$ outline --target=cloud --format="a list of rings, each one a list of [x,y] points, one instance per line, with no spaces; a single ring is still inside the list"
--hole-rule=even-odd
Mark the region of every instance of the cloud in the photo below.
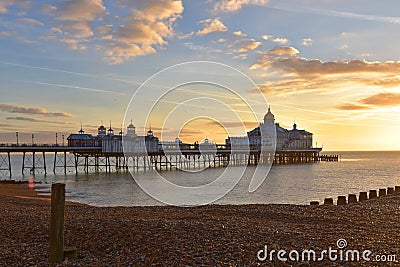
[[[69,21],[74,21],[78,22],[85,21],[93,21],[96,17],[104,14],[106,10],[105,6],[103,4],[102,0],[69,0],[61,3],[58,9],[58,20]]]
[[[247,37],[247,34],[245,34],[240,31],[235,31],[237,32],[233,32],[233,36],[234,35],[238,37],[243,37],[243,38]]]
[[[150,45],[154,44],[161,45],[166,45],[165,37],[172,37],[172,29],[162,22],[157,21],[155,22],[147,23],[143,23],[139,22],[133,23],[127,26],[121,26],[116,34],[116,38],[120,41],[127,43],[135,43],[145,45]]]
[[[11,6],[14,2],[14,0],[3,0],[1,1],[0,2],[0,14],[4,14],[8,13],[8,6]]]
[[[216,18],[214,19],[210,19],[204,20],[200,22],[203,26],[203,29],[198,31],[196,34],[200,36],[206,35],[215,32],[223,32],[228,30],[228,28],[218,19],[220,18]]]
[[[48,14],[52,14],[51,15],[55,13],[57,9],[55,6],[47,4],[44,4],[40,6],[40,10],[44,13]]]
[[[267,40],[269,40],[273,38],[273,36],[269,35],[262,35],[261,38],[266,41]]]
[[[280,37],[276,37],[278,38],[274,38],[272,41],[276,43],[282,44],[286,44],[290,41],[288,39]]]
[[[84,50],[91,48],[104,53],[104,60],[109,63],[114,64],[122,63],[135,57],[157,53],[158,49],[162,48],[168,44],[168,39],[172,39],[175,35],[174,28],[176,20],[181,17],[184,8],[181,0],[140,0],[134,1],[122,0],[116,1],[116,3],[109,9],[104,5],[102,0],[70,0],[59,3],[57,6],[45,5],[41,6],[41,9],[55,15],[51,30],[56,36],[46,36],[41,39],[56,41],[67,44],[71,50]],[[111,15],[111,12],[123,10],[125,17],[118,17]]]
[[[88,38],[92,38],[94,34],[91,24],[96,20],[101,20],[102,17],[106,15],[106,9],[101,0],[67,0],[69,1],[62,2],[56,7],[48,5],[41,6],[41,8],[57,15],[54,19],[56,25],[51,28],[52,31],[58,34],[62,34],[64,38],[55,38],[54,40],[67,44],[71,50],[86,50],[88,46],[82,43],[88,42]]]
[[[60,30],[61,32],[65,32],[65,35],[72,38],[79,39],[89,38],[93,36],[93,32],[90,23],[86,21],[81,21],[83,22],[71,22],[65,23],[59,26],[59,28],[53,28],[56,32],[57,30],[56,29]]]
[[[299,52],[296,48],[292,47],[275,47],[273,48],[266,53],[270,55],[280,56],[287,55],[294,56],[298,54],[299,54]]]
[[[253,39],[245,39],[240,42],[239,49],[236,51],[240,53],[251,51],[254,50],[260,46],[261,44],[261,42],[259,42]]]
[[[386,92],[385,93],[381,93],[374,95],[370,97],[359,100],[359,102],[367,105],[380,106],[396,106],[400,105],[400,93]]]
[[[267,69],[274,68],[289,73],[301,76],[310,76],[327,75],[353,73],[380,73],[395,72],[400,74],[400,62],[389,61],[387,62],[371,62],[358,60],[344,61],[336,61],[324,62],[318,59],[314,59],[310,60],[305,58],[297,57],[298,53],[291,54],[291,57],[274,57],[273,59],[269,53],[266,53],[257,60],[259,61],[250,68],[255,69],[260,68]]]
[[[59,42],[67,44],[71,50],[86,50],[87,48],[88,47],[84,45],[79,42],[78,40],[74,39],[63,38],[58,40]]]
[[[303,39],[301,44],[304,46],[311,46],[313,42],[314,41],[310,38],[307,38]]]
[[[0,104],[0,110],[11,113],[29,114],[40,115],[56,117],[65,117],[69,118],[73,117],[73,115],[69,113],[61,112],[50,112],[44,108],[30,107],[21,106],[8,104]]]
[[[352,103],[347,103],[340,105],[336,107],[337,109],[349,111],[353,111],[362,110],[371,109],[371,107],[363,105],[356,104]]]
[[[199,45],[197,45],[193,43],[189,42],[185,42],[184,45],[191,50],[196,51],[203,51],[207,49],[207,47]]]
[[[63,125],[68,124],[73,124],[71,123],[70,123],[62,121],[54,121],[42,119],[37,118],[19,117],[8,117],[5,119],[9,120],[26,121],[31,122],[44,123],[61,124]]]
[[[43,26],[44,24],[44,23],[31,18],[22,18],[18,20],[20,20],[20,21],[30,24],[34,25]]]
[[[247,59],[248,55],[246,54],[238,54],[240,55],[233,56],[232,59],[245,60]]]
[[[354,111],[359,110],[364,110],[374,108],[400,106],[400,93],[386,92],[382,92],[384,93],[379,93],[366,98],[360,99],[355,103],[346,103],[338,106],[335,108],[342,110]]]
[[[266,81],[259,86],[264,90],[270,92],[300,92],[306,90],[317,90],[319,91],[341,89],[357,85],[365,85],[384,88],[390,88],[400,86],[400,61],[377,62],[373,62],[357,60],[345,61],[332,61],[324,62],[318,59],[307,59],[299,56],[299,51],[292,47],[276,47],[268,51],[261,53],[256,63],[249,68],[252,70],[262,70],[263,72],[270,71],[280,75],[278,79]],[[343,109],[347,108],[349,109],[357,107],[344,106]]]
[[[11,34],[11,32],[7,31],[0,31],[0,36],[10,36]]]
[[[19,37],[16,39],[22,43],[27,44],[35,44],[39,42],[36,41],[27,39],[20,37]]]
[[[115,64],[119,64],[134,57],[147,55],[150,54],[155,54],[157,51],[151,46],[147,45],[125,44],[119,44],[107,49],[106,53],[106,57],[105,59],[109,62]]]
[[[281,37],[275,37],[272,35],[262,35],[261,38],[262,40],[267,41],[271,41],[275,43],[281,44],[282,45],[289,43],[289,40],[287,38]]]
[[[268,0],[216,0],[211,2],[214,4],[213,9],[216,12],[234,12],[239,10],[243,7],[247,5],[266,5],[268,2]]]
[[[184,10],[182,1],[170,0],[149,0],[141,2],[143,4],[133,6],[131,11],[132,15],[128,17],[128,23],[125,25],[120,25],[115,33],[112,34],[112,38],[107,46],[103,46],[106,54],[105,60],[113,64],[118,64],[135,57],[140,56],[157,53],[157,47],[161,47],[167,45],[167,39],[174,37],[174,24],[177,18],[179,18]]]
[[[149,21],[155,21],[169,19],[174,16],[182,14],[184,9],[182,1],[170,0],[146,0],[142,6],[139,10],[135,9],[133,15],[136,19]]]

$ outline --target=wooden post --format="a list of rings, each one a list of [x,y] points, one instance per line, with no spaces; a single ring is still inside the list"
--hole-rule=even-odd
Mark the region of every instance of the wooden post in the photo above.
[[[319,201],[312,201],[311,200],[310,205],[319,205]]]
[[[338,196],[337,203],[337,205],[345,205],[347,204],[346,197],[347,196]]]
[[[50,255],[49,262],[60,262],[64,260],[64,220],[65,198],[65,184],[60,183],[52,184],[51,201],[51,213],[50,236]]]
[[[395,186],[395,194],[400,194],[400,186]]]
[[[387,196],[386,195],[386,188],[382,188],[384,189],[379,189],[379,197]]]
[[[348,201],[349,205],[351,203],[357,203],[357,198],[355,194],[349,194],[348,197]]]
[[[377,191],[375,190],[370,190],[369,193],[369,199],[372,199],[377,197]]]
[[[367,192],[360,192],[359,195],[359,201],[364,201],[368,200]]]
[[[388,187],[387,190],[387,194],[390,195],[394,194],[394,188],[392,187]]]
[[[325,198],[324,201],[324,205],[333,205],[333,199],[331,198]]]

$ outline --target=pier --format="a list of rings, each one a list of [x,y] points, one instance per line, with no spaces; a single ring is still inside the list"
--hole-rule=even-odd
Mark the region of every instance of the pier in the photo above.
[[[17,156],[21,157],[21,174],[33,174],[40,171],[46,175],[50,170],[55,173],[64,172],[62,173],[72,172],[77,173],[82,172],[86,173],[93,172],[115,172],[132,170],[135,171],[144,171],[154,169],[161,171],[213,168],[232,166],[254,165],[266,163],[279,164],[293,164],[316,163],[322,161],[338,161],[339,155],[320,155],[321,148],[315,148],[303,150],[277,150],[274,155],[262,155],[260,150],[239,151],[232,151],[225,145],[217,145],[215,150],[205,151],[196,147],[192,147],[170,151],[161,151],[145,153],[141,153],[103,152],[101,147],[76,147],[52,145],[45,145],[24,146],[8,145],[0,147],[0,171],[8,173],[11,178],[12,172],[13,157]],[[52,166],[46,165],[46,160],[49,156],[54,157]]]

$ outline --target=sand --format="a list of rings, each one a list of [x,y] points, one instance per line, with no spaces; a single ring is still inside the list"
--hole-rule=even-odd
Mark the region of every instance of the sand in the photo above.
[[[312,249],[319,251],[332,247],[337,250],[336,241],[341,238],[347,239],[348,249],[367,250],[373,251],[373,255],[382,254],[396,255],[396,260],[400,260],[400,196],[389,196],[344,206],[253,205],[223,206],[213,205],[191,208],[167,207],[127,207],[103,208],[71,203],[67,203],[66,208],[65,245],[77,246],[79,259],[68,259],[58,265],[48,263],[50,201],[46,198],[38,198],[34,191],[28,189],[28,184],[0,184],[0,266],[291,266],[378,266],[377,262],[333,262],[326,258],[324,262],[283,262],[274,257],[274,261],[259,261],[256,253],[267,245],[269,250],[276,249],[297,250]],[[399,266],[400,262],[389,262],[381,266]]]

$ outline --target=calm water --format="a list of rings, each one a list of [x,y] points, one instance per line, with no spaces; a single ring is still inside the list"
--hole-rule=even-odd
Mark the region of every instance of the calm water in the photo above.
[[[314,164],[274,166],[271,170],[261,187],[254,193],[248,193],[248,187],[254,167],[250,167],[236,187],[228,194],[215,203],[220,204],[280,203],[305,204],[312,200],[322,200],[326,197],[334,197],[374,189],[385,188],[391,186],[400,185],[400,152],[337,152],[328,154],[341,154],[341,162],[322,162]],[[49,184],[54,181],[66,183],[68,200],[99,206],[161,205],[161,204],[144,193],[136,183],[129,173],[117,174],[74,174],[71,168],[71,173],[67,175],[62,174],[54,175],[52,171],[52,157],[47,158],[48,171],[52,173],[45,176],[41,174],[37,174],[34,179],[44,183],[39,190],[45,194],[49,192]],[[185,172],[164,172],[168,179],[178,184],[187,185],[194,185],[211,181],[221,173],[224,169],[208,169],[189,179]],[[20,156],[13,156],[13,179],[20,180],[28,180],[30,175],[22,176]],[[141,174],[146,179],[154,179],[154,174],[150,172]],[[7,175],[3,172],[0,179],[10,179]]]

